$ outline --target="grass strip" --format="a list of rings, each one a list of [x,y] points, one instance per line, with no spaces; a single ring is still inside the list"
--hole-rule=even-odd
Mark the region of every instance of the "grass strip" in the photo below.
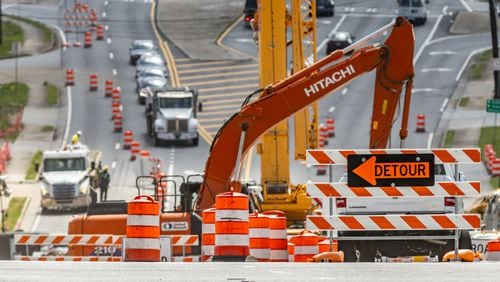
[[[7,215],[5,221],[6,226],[6,230],[11,231],[15,231],[15,228],[19,219],[21,215],[22,211],[24,205],[27,200],[27,197],[14,197],[10,200],[9,205],[6,214]]]
[[[36,163],[41,164],[42,158],[42,152],[41,150],[37,150],[32,157],[31,162],[25,177],[26,180],[35,180],[36,174],[37,176],[37,172],[35,169],[35,165]]]
[[[453,145],[454,140],[455,136],[455,130],[448,130],[446,133],[444,143],[444,148],[451,148]]]

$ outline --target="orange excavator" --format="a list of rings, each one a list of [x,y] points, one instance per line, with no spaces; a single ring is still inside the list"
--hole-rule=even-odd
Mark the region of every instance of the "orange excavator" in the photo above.
[[[414,36],[412,25],[404,18],[398,17],[394,22],[383,27],[343,50],[338,50],[319,61],[281,81],[275,83],[248,96],[242,108],[225,123],[215,137],[210,149],[210,154],[206,164],[202,182],[181,181],[179,198],[171,194],[172,199],[180,199],[179,205],[173,204],[174,208],[168,211],[164,210],[160,217],[162,235],[201,234],[201,224],[200,215],[203,210],[213,207],[216,195],[230,190],[241,191],[242,187],[240,180],[242,160],[252,145],[264,134],[279,123],[291,117],[297,112],[365,73],[375,70],[376,74],[369,148],[386,148],[390,136],[395,114],[401,97],[401,93],[405,90],[400,136],[402,141],[407,137],[407,127],[412,85],[414,73],[413,66]],[[67,234],[111,234],[124,235],[126,228],[126,203],[106,203],[107,208],[89,210],[88,215],[76,216],[70,221]],[[70,249],[72,255],[88,255],[88,249]],[[142,182],[152,183],[155,198],[159,199],[154,178]],[[255,102],[249,103],[252,95],[264,92]],[[389,33],[384,43],[373,43],[375,39],[385,36]],[[172,181],[173,175],[159,181]],[[193,195],[197,193],[197,199],[193,202]],[[192,253],[200,253],[195,249],[191,249]],[[114,209],[111,215],[108,208]]]

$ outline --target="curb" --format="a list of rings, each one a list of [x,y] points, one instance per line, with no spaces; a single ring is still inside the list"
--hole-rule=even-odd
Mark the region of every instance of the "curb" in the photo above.
[[[17,222],[15,226],[15,230],[12,231],[16,232],[15,231],[20,229],[20,227],[24,220],[27,208],[31,200],[31,197],[27,196],[26,197],[27,199],[24,204],[22,209],[20,217],[19,217]]]

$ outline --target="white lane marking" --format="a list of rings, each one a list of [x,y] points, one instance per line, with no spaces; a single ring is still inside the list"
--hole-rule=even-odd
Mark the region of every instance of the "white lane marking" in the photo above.
[[[114,76],[117,76],[117,70],[115,69],[113,69],[112,72]]]
[[[336,31],[337,31],[341,24],[345,21],[346,17],[346,15],[342,15],[342,16],[339,21],[336,25],[331,31],[330,34]],[[316,52],[318,52],[323,48],[324,48],[328,41],[328,38],[327,38],[323,40],[317,48]],[[308,57],[308,61],[312,61],[312,57],[311,55],[309,59]]]
[[[480,48],[475,50],[470,53],[464,62],[462,66],[456,76],[455,81],[456,82],[460,79],[466,67],[473,56],[477,54],[486,50],[491,49],[491,47],[483,47],[485,48]]]
[[[37,212],[34,223],[33,224],[31,230],[31,232],[33,232],[37,231],[38,226],[41,218],[41,213]]]
[[[468,34],[466,35],[462,35],[446,36],[429,41],[429,45],[444,41],[453,39],[458,40],[467,40],[468,37],[471,37],[478,34]]]
[[[449,72],[453,70],[449,68],[426,68],[421,70],[421,71],[425,73],[430,72]]]
[[[107,1],[105,1],[104,4],[106,6],[110,3]]]
[[[341,95],[346,95],[348,91],[348,88],[344,88],[341,92]]]
[[[333,107],[330,107],[328,111],[329,113],[333,113],[335,109],[335,106],[331,106]]]
[[[425,40],[423,44],[422,44],[414,58],[413,63],[415,65],[422,53],[424,49],[429,43],[431,39],[436,31],[439,24],[442,19],[443,15],[439,15],[439,16],[434,25],[431,31]]]
[[[107,38],[107,44],[111,44],[112,42],[111,38]]]
[[[449,101],[449,98],[446,98],[443,102],[443,103],[440,109],[440,112],[443,112],[445,109]]]
[[[106,12],[103,12],[102,14],[102,18],[106,18]]]
[[[448,6],[444,6],[442,10],[442,14],[444,15],[448,14],[446,12],[448,8]]]
[[[434,132],[433,132],[429,134],[427,142],[427,148],[431,148],[434,135]]]
[[[432,92],[437,90],[438,89],[430,88],[414,88],[412,91],[412,93],[424,92],[428,93],[426,92]]]
[[[437,55],[451,55],[459,53],[455,51],[433,51],[428,54],[432,56]]]
[[[460,0],[460,1],[465,8],[466,8],[468,12],[472,12],[472,10],[469,5],[464,1],[466,0]]]
[[[242,43],[254,42],[254,40],[249,38],[238,38],[234,40],[234,41]]]
[[[120,143],[116,143],[115,146],[115,150],[119,150],[120,148]]]
[[[109,27],[108,25],[105,25],[104,28],[106,31],[110,28]]]
[[[280,274],[284,274],[287,272],[283,271],[272,271],[274,270],[268,272],[273,273]]]
[[[114,170],[116,168],[117,162],[115,161],[113,161],[111,165],[111,169]]]
[[[114,56],[113,52],[110,52],[109,54],[109,58],[112,59],[114,58]]]

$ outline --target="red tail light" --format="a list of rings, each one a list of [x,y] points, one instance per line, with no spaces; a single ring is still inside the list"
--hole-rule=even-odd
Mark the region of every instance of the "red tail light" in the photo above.
[[[251,20],[251,17],[247,16],[246,18],[245,16],[245,21],[248,22]]]
[[[336,198],[336,207],[339,208],[345,208],[346,206],[346,198]]]
[[[453,197],[445,197],[444,201],[446,202],[444,203],[446,207],[454,207],[456,204],[455,198]]]

